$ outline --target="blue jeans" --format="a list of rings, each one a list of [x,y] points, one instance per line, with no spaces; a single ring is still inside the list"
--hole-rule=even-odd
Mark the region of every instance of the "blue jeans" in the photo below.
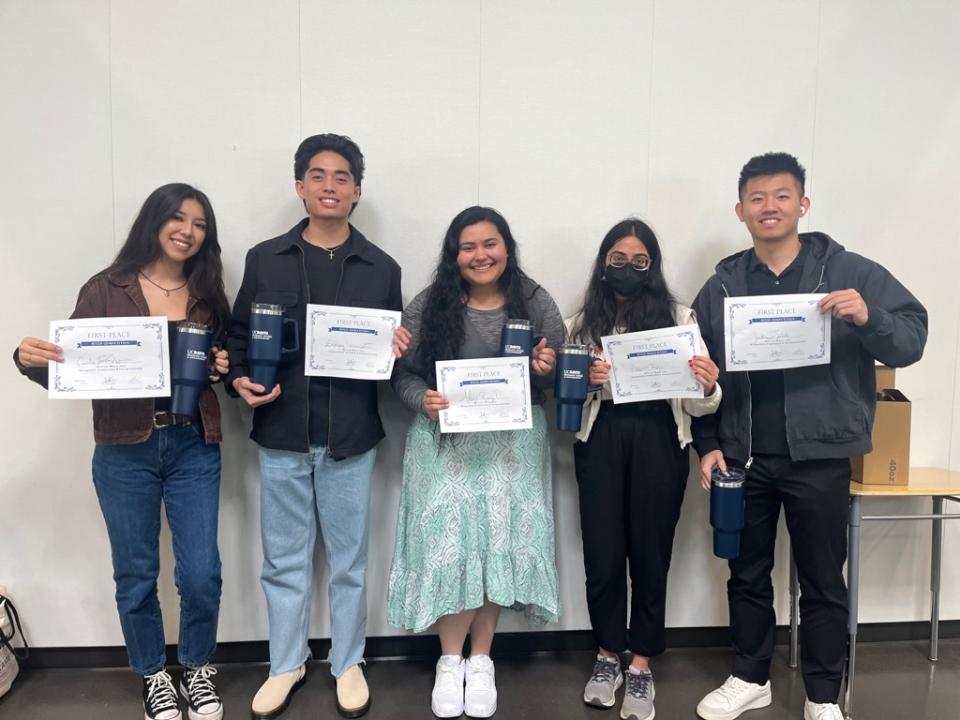
[[[308,640],[314,551],[318,519],[329,567],[328,593],[331,619],[331,673],[337,677],[363,660],[366,624],[366,582],[370,479],[376,455],[376,447],[360,455],[336,461],[326,455],[325,448],[314,446],[306,453],[259,448],[261,472],[261,530],[264,558],[261,580],[268,608],[271,676],[297,669],[309,656]]]
[[[198,426],[174,426],[155,430],[145,442],[129,445],[97,445],[93,458],[93,479],[110,540],[116,588],[116,601],[131,668],[142,676],[163,669],[166,660],[165,641],[157,592],[161,500],[165,508],[171,532],[175,564],[174,578],[180,595],[180,623],[178,659],[186,667],[204,666],[215,650],[221,587],[221,566],[217,544],[219,489],[221,463],[219,444],[205,445]]]

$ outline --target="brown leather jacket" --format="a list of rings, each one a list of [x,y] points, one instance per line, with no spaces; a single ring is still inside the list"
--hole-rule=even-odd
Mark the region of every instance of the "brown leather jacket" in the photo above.
[[[150,312],[136,275],[132,273],[113,273],[94,277],[81,288],[71,319],[78,318],[150,316]],[[138,398],[113,400],[92,400],[95,443],[99,445],[133,444],[145,441],[153,433],[154,398]],[[209,384],[202,392],[199,407],[206,443],[218,443],[222,440],[219,402],[212,388]],[[190,297],[187,306],[187,319],[194,322],[209,323],[212,310],[206,302]],[[20,373],[47,388],[48,368],[28,368],[20,365],[16,349],[13,356]]]

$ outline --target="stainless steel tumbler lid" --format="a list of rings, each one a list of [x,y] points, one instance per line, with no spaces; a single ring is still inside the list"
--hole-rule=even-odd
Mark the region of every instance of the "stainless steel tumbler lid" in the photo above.
[[[192,334],[205,335],[209,333],[209,329],[206,324],[187,321],[179,321],[176,326],[176,331],[182,333],[188,333]]]
[[[729,488],[733,489],[742,487],[743,483],[744,483],[743,479],[731,480],[719,480],[715,478],[711,480],[713,485],[719,488]]]
[[[589,355],[589,347],[581,344],[562,344],[557,351],[558,354],[573,355]]]
[[[532,326],[530,321],[526,319],[507,319],[504,326],[509,329],[524,330],[530,330]]]
[[[729,467],[725,473],[715,466],[711,476],[712,484],[717,487],[722,488],[738,488],[742,487],[744,483],[745,473],[741,468]]]
[[[251,303],[251,314],[278,316],[283,316],[283,305],[264,303]]]

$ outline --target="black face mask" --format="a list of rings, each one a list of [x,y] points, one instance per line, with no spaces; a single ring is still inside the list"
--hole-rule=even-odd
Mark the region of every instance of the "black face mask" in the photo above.
[[[647,285],[649,280],[649,271],[638,271],[628,264],[621,267],[606,266],[604,273],[604,278],[613,291],[625,297],[632,298],[640,294]]]

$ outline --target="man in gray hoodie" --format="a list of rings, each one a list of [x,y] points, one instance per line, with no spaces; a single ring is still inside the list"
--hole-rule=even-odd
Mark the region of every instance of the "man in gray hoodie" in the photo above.
[[[739,557],[731,561],[728,597],[735,658],[731,677],[701,700],[696,712],[706,720],[732,720],[746,711],[771,704],[769,668],[774,646],[775,619],[771,578],[778,519],[782,505],[800,578],[804,684],[807,692],[804,720],[843,720],[837,704],[846,650],[848,607],[843,571],[847,548],[850,457],[869,452],[875,408],[875,361],[898,368],[919,361],[927,338],[927,314],[920,302],[881,265],[844,249],[824,233],[798,233],[798,222],[811,205],[804,192],[805,172],[795,157],[782,152],[751,158],[740,173],[736,213],[751,234],[754,246],[722,260],[693,303],[704,339],[719,368],[724,394],[718,413],[693,420],[694,444],[700,456],[702,483],[708,489],[712,468],[729,463],[747,468],[745,520]],[[832,314],[831,363],[790,369],[729,373],[726,368],[723,309],[725,297],[825,292],[819,310]]]

